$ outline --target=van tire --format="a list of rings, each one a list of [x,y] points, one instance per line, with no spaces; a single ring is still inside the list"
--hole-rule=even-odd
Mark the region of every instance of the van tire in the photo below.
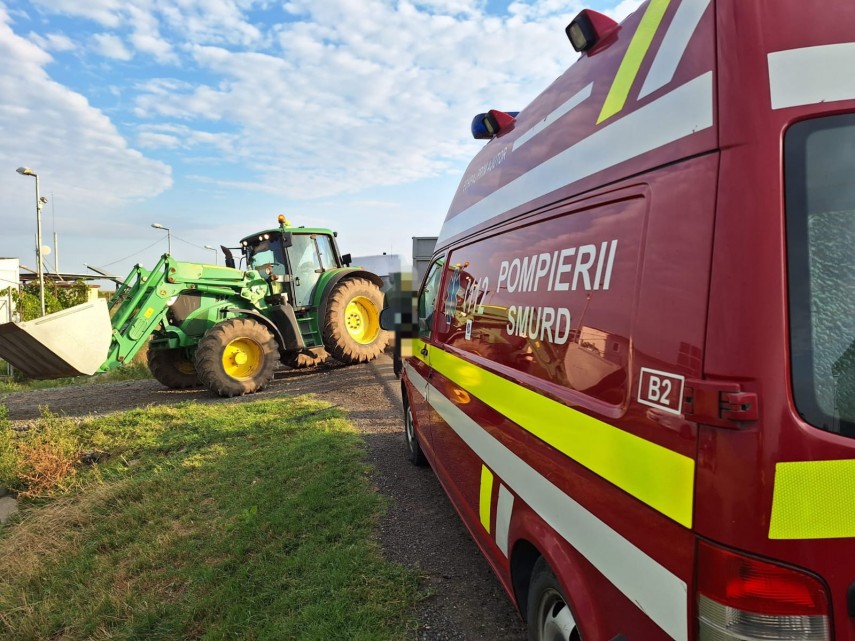
[[[194,387],[200,385],[193,358],[188,356],[185,348],[172,348],[170,349],[149,349],[147,353],[147,365],[153,377],[165,386],[172,389],[182,389]]]
[[[244,318],[235,318],[218,323],[203,336],[198,345],[196,352],[196,369],[201,383],[214,394],[223,397],[231,397],[254,393],[264,388],[273,377],[274,368],[278,359],[278,345],[270,331],[262,324],[252,319]]]
[[[331,293],[325,315],[323,330],[323,342],[330,356],[343,363],[350,364],[366,362],[372,360],[381,354],[389,341],[390,333],[381,329],[379,322],[380,311],[383,307],[383,294],[375,284],[365,278],[348,278],[339,283]]]
[[[528,633],[528,641],[542,641],[560,639],[564,641],[582,641],[576,622],[563,591],[550,567],[544,558],[540,557],[536,562],[533,569],[528,594],[526,617]]]
[[[410,405],[405,396],[404,407],[404,438],[407,450],[407,457],[410,462],[417,466],[422,467],[427,465],[427,460],[421,448],[415,431],[412,412]]]

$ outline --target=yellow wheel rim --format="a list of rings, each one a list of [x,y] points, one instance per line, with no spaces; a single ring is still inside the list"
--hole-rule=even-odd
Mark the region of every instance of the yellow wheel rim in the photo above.
[[[193,362],[187,359],[180,359],[176,364],[176,370],[182,374],[189,375],[196,373],[195,366]]]
[[[377,337],[380,331],[379,318],[379,311],[373,301],[366,297],[355,297],[348,304],[345,310],[345,323],[348,333],[357,343],[365,345],[372,343]]]
[[[252,376],[259,368],[263,360],[263,351],[259,344],[247,338],[238,338],[227,344],[223,353],[222,362],[225,373],[234,379],[246,379]]]

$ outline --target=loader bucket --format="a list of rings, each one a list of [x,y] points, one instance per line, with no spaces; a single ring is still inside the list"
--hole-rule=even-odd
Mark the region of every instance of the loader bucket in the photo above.
[[[107,359],[112,338],[112,328],[106,301],[100,299],[50,314],[38,319],[17,323],[10,322],[0,325],[0,357],[33,379],[45,379],[94,374]]]

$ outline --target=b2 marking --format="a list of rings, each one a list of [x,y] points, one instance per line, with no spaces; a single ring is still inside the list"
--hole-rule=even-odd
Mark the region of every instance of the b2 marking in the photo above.
[[[639,381],[638,402],[676,415],[681,415],[685,380],[683,376],[667,372],[646,368],[641,368]]]

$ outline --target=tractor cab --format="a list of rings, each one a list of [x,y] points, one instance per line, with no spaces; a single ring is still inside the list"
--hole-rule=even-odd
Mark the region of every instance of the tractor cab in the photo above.
[[[284,216],[279,215],[279,228],[257,233],[242,240],[241,245],[248,268],[257,271],[268,280],[272,294],[286,294],[290,303],[297,309],[311,305],[312,293],[324,272],[342,267],[342,260],[338,252],[333,232],[325,229],[291,228]]]

